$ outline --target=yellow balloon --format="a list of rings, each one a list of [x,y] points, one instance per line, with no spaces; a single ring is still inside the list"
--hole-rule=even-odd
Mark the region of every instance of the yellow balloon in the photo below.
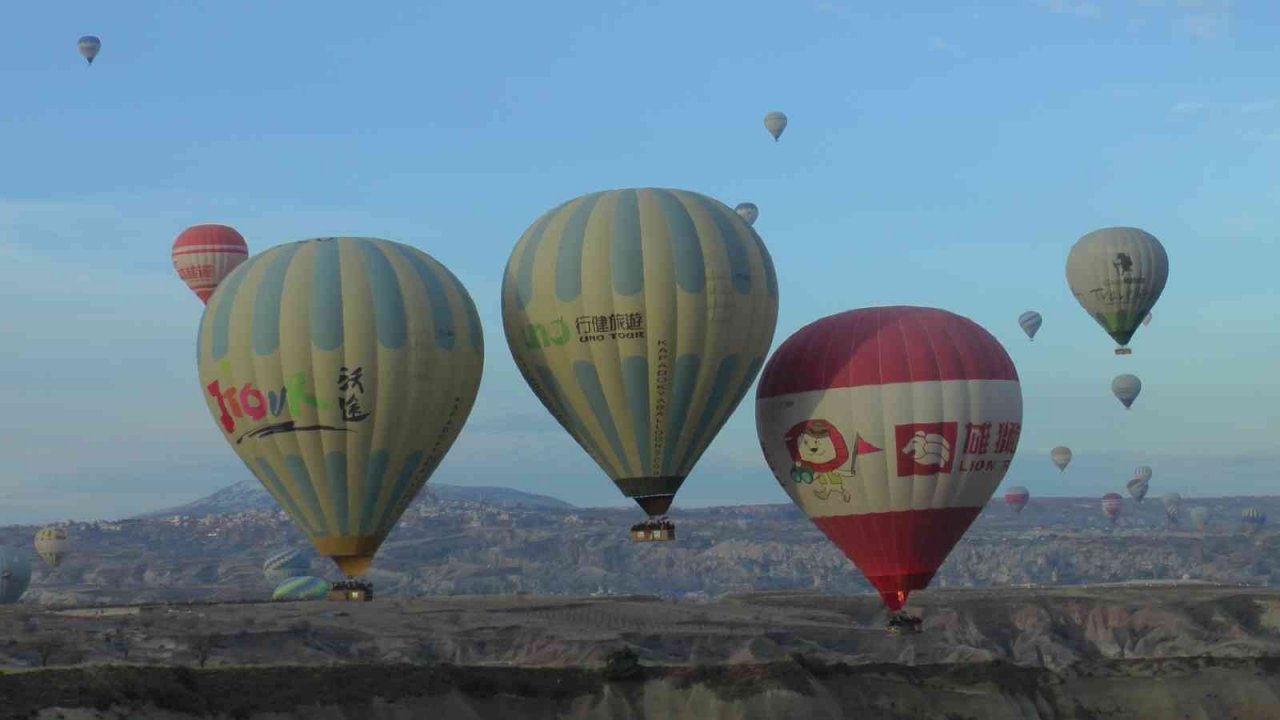
[[[69,542],[66,530],[62,528],[49,526],[40,529],[35,533],[34,542],[37,553],[46,563],[55,568],[59,567],[69,550]]]
[[[349,577],[363,574],[383,540],[455,441],[473,406],[482,374],[484,338],[473,301],[458,279],[436,260],[411,246],[370,238],[324,238],[282,245],[260,253],[236,268],[211,296],[200,324],[198,351],[200,384],[210,412],[232,448],[310,539],[320,554],[330,556]]]
[[[630,189],[586,194],[543,215],[520,238],[507,265],[501,295],[507,343],[522,374],[539,399],[623,492],[651,516],[665,514],[683,481],[753,383],[765,359],[776,327],[778,290],[773,263],[760,237],[732,208],[710,197],[682,190]]]

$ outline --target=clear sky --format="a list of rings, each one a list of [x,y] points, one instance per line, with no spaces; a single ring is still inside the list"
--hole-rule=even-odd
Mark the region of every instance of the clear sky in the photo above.
[[[186,225],[219,221],[241,229],[254,251],[307,237],[353,234],[404,241],[432,254],[458,274],[479,305],[487,336],[486,372],[476,410],[434,481],[507,486],[553,494],[583,505],[629,505],[533,397],[514,367],[502,335],[498,289],[504,264],[518,236],[543,210],[591,190],[652,185],[685,188],[761,207],[757,228],[774,256],[782,289],[777,343],[816,317],[854,307],[900,303],[939,306],[978,320],[1008,347],[1021,372],[1027,410],[1022,445],[1008,480],[1043,495],[1094,495],[1122,487],[1137,462],[1155,467],[1152,494],[1274,494],[1280,422],[1276,276],[1280,196],[1280,8],[1271,3],[1174,0],[940,0],[903,3],[706,1],[372,2],[153,1],[21,3],[5,9],[0,56],[0,522],[119,516],[185,501],[249,476],[208,416],[196,378],[193,336],[202,308],[169,264],[169,245]],[[1065,254],[1079,235],[1113,224],[1143,227],[1163,240],[1172,260],[1168,288],[1126,358],[1073,300],[1064,280]],[[677,505],[787,501],[759,455],[750,394],[683,488]],[[1129,413],[1108,392],[1112,376],[1131,370],[1144,379],[1144,392]],[[1044,328],[1031,344],[1015,322],[1026,308],[1044,313]],[[88,68],[74,46],[85,32],[102,37],[102,54]],[[770,140],[761,117],[778,108],[791,118],[781,143]],[[1046,455],[1057,443],[1072,446],[1077,460],[1061,475]]]

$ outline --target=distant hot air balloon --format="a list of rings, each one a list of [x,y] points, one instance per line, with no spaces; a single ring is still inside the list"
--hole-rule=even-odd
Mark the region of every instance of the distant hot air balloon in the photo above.
[[[1115,227],[1094,231],[1080,238],[1070,251],[1066,267],[1067,281],[1078,302],[1119,344],[1115,354],[1130,354],[1131,350],[1126,347],[1141,321],[1153,307],[1164,289],[1168,274],[1168,259],[1164,246],[1153,236],[1138,228]]]
[[[1123,404],[1126,409],[1129,409],[1140,393],[1142,389],[1142,384],[1140,380],[1137,376],[1130,374],[1122,374],[1116,376],[1111,383],[1111,389],[1116,398]]]
[[[249,257],[245,239],[234,229],[226,225],[207,224],[188,227],[174,241],[171,253],[173,264],[179,276],[192,290],[202,302],[206,303],[220,282]]]
[[[213,294],[200,323],[198,349],[200,385],[211,414],[231,446],[322,554],[332,558],[346,576],[362,576],[389,531],[449,450],[471,411],[482,375],[483,341],[479,318],[470,295],[454,275],[427,254],[406,245],[372,238],[324,238],[280,245],[258,254],[234,270]]]
[[[1029,501],[1030,495],[1028,488],[1020,486],[1012,486],[1006,492],[1004,498],[1006,503],[1013,509],[1015,513],[1020,513]]]
[[[1198,506],[1191,509],[1190,514],[1191,522],[1197,531],[1202,532],[1206,531],[1209,516],[1209,512],[1208,508],[1202,506]]]
[[[279,584],[289,578],[305,576],[309,574],[311,562],[308,553],[298,548],[290,547],[271,552],[264,561],[263,566],[264,574],[268,582],[274,586]]]
[[[1063,472],[1072,460],[1072,451],[1068,448],[1064,446],[1059,446],[1051,449],[1051,458],[1053,463]]]
[[[1168,525],[1173,526],[1177,524],[1180,513],[1180,505],[1166,505],[1166,513]]]
[[[736,212],[713,198],[683,190],[629,189],[594,193],[574,199],[543,215],[519,239],[507,265],[502,288],[503,319],[509,348],[529,387],[559,422],[624,493],[652,517],[665,515],[682,483],[755,380],[771,344],[777,317],[778,288],[772,261],[760,237]]]
[[[1108,517],[1112,525],[1115,524],[1122,507],[1122,498],[1119,494],[1112,492],[1103,496],[1102,501],[1102,510]]]
[[[61,564],[69,549],[68,535],[64,528],[51,526],[39,529],[35,534],[34,543],[37,554],[49,565],[56,568]]]
[[[31,569],[30,564],[26,557],[15,548],[5,545],[0,545],[0,604],[7,604],[16,603],[28,587],[31,577]]]
[[[1127,480],[1126,488],[1132,498],[1138,502],[1142,502],[1149,490],[1149,484],[1147,480],[1137,477]]]
[[[1181,495],[1175,492],[1171,492],[1164,495],[1162,499],[1165,507],[1172,507],[1180,506],[1182,499]]]
[[[1152,320],[1152,315],[1149,311],[1143,319],[1143,326],[1149,326]]]
[[[1019,325],[1032,341],[1043,323],[1041,314],[1035,311],[1027,311],[1020,315],[1018,319]]]
[[[310,576],[294,576],[281,581],[273,591],[272,600],[277,601],[300,600],[315,600],[325,598],[331,588],[330,583],[321,578]]]
[[[1266,521],[1266,514],[1259,509],[1255,507],[1246,508],[1242,513],[1242,521],[1247,532],[1253,533],[1259,531]]]
[[[78,41],[78,49],[80,53],[86,60],[90,66],[101,49],[101,42],[98,37],[91,35],[84,35]]]
[[[738,203],[734,210],[749,224],[753,226],[759,215],[758,207],[754,203],[748,202]]]
[[[769,467],[790,498],[865,575],[896,618],[911,591],[925,588],[943,561],[995,492],[1015,451],[1021,430],[1022,396],[1015,366],[1003,347],[987,330],[968,319],[940,309],[898,306],[851,310],[817,320],[799,330],[779,347],[768,362],[757,390],[757,431]]]
[[[787,126],[788,122],[787,116],[781,112],[774,111],[767,114],[764,119],[764,124],[769,133],[772,135],[776,142]]]

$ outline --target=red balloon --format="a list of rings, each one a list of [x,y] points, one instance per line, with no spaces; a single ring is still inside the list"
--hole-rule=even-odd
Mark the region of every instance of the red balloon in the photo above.
[[[1016,513],[1020,513],[1029,501],[1030,495],[1028,489],[1021,487],[1009,488],[1004,497],[1005,501]]]
[[[171,258],[180,278],[192,289],[202,302],[206,303],[220,282],[248,257],[247,244],[239,232],[229,226],[213,224],[191,226],[180,234],[173,243]]]
[[[1117,493],[1112,492],[1103,496],[1102,501],[1102,507],[1103,511],[1109,518],[1112,524],[1114,524],[1121,510],[1123,501],[1122,496]]]
[[[765,366],[757,393],[757,429],[766,460],[787,494],[865,575],[891,610],[899,611],[911,591],[925,588],[958,540],[994,494],[1016,450],[1021,428],[1022,401],[1016,368],[1006,351],[990,333],[970,320],[946,311],[919,307],[878,307],[845,312],[818,320],[798,331],[781,345]]]

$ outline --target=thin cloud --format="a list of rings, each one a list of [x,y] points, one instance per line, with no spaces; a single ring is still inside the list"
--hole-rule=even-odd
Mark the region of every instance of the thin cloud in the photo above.
[[[928,42],[928,48],[933,51],[950,55],[957,58],[965,58],[967,55],[963,49],[938,37],[931,37]]]
[[[1037,0],[1037,5],[1051,13],[1071,15],[1079,17],[1095,18],[1101,16],[1101,9],[1098,4],[1079,0]]]
[[[1173,105],[1171,112],[1178,115],[1187,115],[1204,111],[1208,109],[1208,105],[1204,102],[1193,100],[1182,100]]]

